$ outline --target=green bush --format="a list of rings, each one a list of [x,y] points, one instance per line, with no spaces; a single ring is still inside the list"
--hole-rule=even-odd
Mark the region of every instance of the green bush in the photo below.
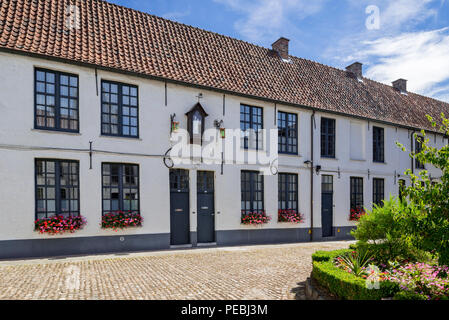
[[[321,285],[340,298],[346,300],[379,300],[385,297],[391,297],[399,290],[397,284],[385,281],[380,283],[380,289],[371,289],[367,288],[365,279],[356,276],[341,269],[334,265],[334,259],[339,256],[351,253],[354,250],[346,249],[330,251],[318,251],[312,255],[313,265],[312,277]]]
[[[375,260],[379,263],[386,264],[390,261],[398,260],[421,261],[427,261],[431,255],[417,248],[421,240],[419,236],[411,232],[414,224],[414,219],[419,213],[415,206],[404,201],[400,201],[390,196],[390,199],[385,201],[382,207],[374,205],[374,208],[361,218],[356,229],[350,233],[358,240],[357,244],[357,248],[361,250],[369,250],[374,256]]]

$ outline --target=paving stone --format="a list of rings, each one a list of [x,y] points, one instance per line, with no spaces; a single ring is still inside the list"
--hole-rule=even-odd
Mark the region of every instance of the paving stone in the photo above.
[[[348,247],[350,242],[328,242],[326,243],[308,243],[268,246],[260,246],[242,247],[238,250],[215,248],[166,252],[155,252],[132,254],[125,257],[97,256],[65,259],[64,262],[45,259],[15,262],[0,262],[0,300],[8,299],[31,300],[35,299],[50,300],[63,300],[76,299],[99,300],[110,299],[127,300],[144,299],[148,300],[185,299],[199,300],[208,299],[226,299],[233,300],[256,299],[278,300],[291,299],[304,299],[304,285],[311,272],[311,254],[317,250],[330,250]]]

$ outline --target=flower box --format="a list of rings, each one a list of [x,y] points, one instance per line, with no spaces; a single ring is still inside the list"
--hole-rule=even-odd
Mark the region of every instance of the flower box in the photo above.
[[[271,219],[271,217],[267,215],[265,211],[260,211],[258,212],[254,212],[246,213],[242,212],[241,219],[241,223],[245,225],[258,225],[267,224]]]
[[[350,215],[349,220],[352,221],[356,221],[356,222],[360,220],[361,216],[362,216],[366,213],[364,209],[365,208],[358,207],[350,210]]]
[[[279,210],[278,213],[278,222],[298,223],[303,223],[304,221],[305,220],[303,215],[295,210],[288,209],[286,210]]]
[[[42,234],[51,234],[49,235],[61,234],[67,232],[73,233],[83,228],[83,226],[87,223],[85,218],[81,216],[75,216],[65,217],[61,215],[57,215],[49,218],[39,219],[35,220],[35,231],[36,231]]]
[[[141,227],[142,225],[143,219],[140,213],[126,212],[128,213],[120,211],[116,212],[112,212],[104,215],[103,214],[101,227],[104,229],[112,229],[115,231],[126,228],[131,227]]]

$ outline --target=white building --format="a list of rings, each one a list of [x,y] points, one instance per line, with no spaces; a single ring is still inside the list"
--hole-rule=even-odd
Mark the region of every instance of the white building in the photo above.
[[[447,142],[441,134],[433,133],[425,117],[427,113],[437,118],[449,105],[439,101],[407,92],[405,80],[399,80],[391,87],[363,78],[360,64],[356,63],[344,71],[288,55],[288,40],[283,38],[274,43],[271,50],[97,0],[78,0],[69,13],[57,0],[41,2],[3,0],[0,5],[0,157],[0,191],[2,208],[0,216],[0,258],[164,249],[177,245],[196,246],[203,243],[222,245],[295,242],[328,239],[347,239],[355,223],[349,220],[350,208],[356,206],[371,208],[372,203],[397,194],[406,169],[420,170],[419,165],[397,147],[395,142],[402,142],[409,150],[417,148],[412,134],[425,128],[432,144],[440,147]],[[164,156],[174,143],[171,139],[172,121],[179,122],[179,129],[190,129],[186,114],[199,103],[205,112],[203,130],[214,128],[216,121],[226,130],[226,140],[232,139],[231,129],[247,128],[283,130],[288,125],[288,143],[280,145],[276,168],[265,165],[274,175],[259,175],[260,164],[201,163],[176,165],[170,170],[166,165],[173,161]],[[34,220],[56,214],[83,215],[88,224],[78,232],[52,236],[34,232]],[[116,231],[101,229],[102,214],[120,210],[139,212],[144,219],[143,226]],[[260,227],[241,224],[242,210],[266,212],[273,219]],[[297,209],[306,219],[300,224],[278,222],[278,209]],[[256,154],[255,141],[250,141],[247,153]],[[440,173],[427,167],[436,179]],[[270,153],[269,145],[258,153]],[[288,196],[291,200],[285,204],[281,199]]]

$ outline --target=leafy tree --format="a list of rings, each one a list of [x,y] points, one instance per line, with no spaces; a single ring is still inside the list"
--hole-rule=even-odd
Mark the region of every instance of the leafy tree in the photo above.
[[[405,223],[405,227],[409,233],[413,235],[412,240],[415,247],[431,252],[438,253],[440,265],[449,265],[449,145],[445,145],[440,149],[431,146],[424,130],[422,130],[420,138],[416,133],[414,138],[422,144],[422,149],[418,152],[411,152],[410,156],[415,159],[424,164],[429,164],[441,171],[441,177],[436,182],[432,180],[427,170],[422,170],[417,176],[409,169],[404,173],[410,177],[411,185],[405,189],[404,194],[412,205],[418,209],[412,216],[407,216],[410,212],[404,211],[401,213],[402,219]],[[449,134],[449,121],[443,113],[441,116],[441,123],[438,127],[438,130],[447,137]],[[437,128],[437,123],[432,117],[427,116],[433,128]],[[407,151],[402,144],[398,143],[402,150]]]

